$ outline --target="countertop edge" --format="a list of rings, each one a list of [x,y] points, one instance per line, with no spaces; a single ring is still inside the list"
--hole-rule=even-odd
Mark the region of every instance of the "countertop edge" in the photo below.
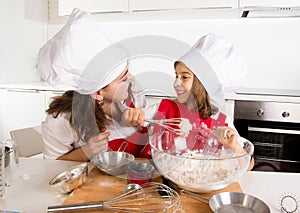
[[[274,95],[254,94],[238,94],[234,92],[230,92],[232,93],[225,93],[224,96],[226,100],[230,100],[237,101],[235,100],[252,101],[270,101],[281,102],[296,103],[300,103],[300,95],[299,93],[299,97],[293,96]],[[61,86],[52,86],[47,83],[48,82],[41,81],[36,82],[16,83],[0,83],[0,89],[10,89],[31,90],[52,91],[64,91],[68,90],[68,88],[64,88]],[[161,96],[161,93],[157,95]]]

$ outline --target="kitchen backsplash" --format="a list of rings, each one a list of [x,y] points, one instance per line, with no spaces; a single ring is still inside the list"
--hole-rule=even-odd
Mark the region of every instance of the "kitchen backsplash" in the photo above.
[[[249,75],[245,87],[276,88],[300,89],[300,85],[298,79],[300,79],[300,69],[298,56],[300,55],[300,31],[298,30],[300,26],[299,18],[294,18],[252,19],[226,19],[179,21],[150,21],[144,22],[140,21],[134,22],[127,22],[99,23],[112,40],[116,42],[125,39],[137,36],[150,35],[158,35],[165,36],[193,45],[200,36],[210,32],[214,32],[222,35],[232,40],[240,49],[246,60],[249,70]],[[173,76],[174,71],[172,62],[166,59],[155,57],[145,57],[134,60],[131,66],[131,71],[139,75],[143,79],[147,76],[147,72],[154,71],[163,72],[167,75]],[[48,38],[52,37],[61,27],[60,25],[48,25]],[[153,74],[153,81],[157,82],[157,78]],[[146,84],[150,85],[149,80]]]

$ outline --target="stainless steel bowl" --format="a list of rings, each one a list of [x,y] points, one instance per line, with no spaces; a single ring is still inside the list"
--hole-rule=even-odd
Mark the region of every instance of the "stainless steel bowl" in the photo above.
[[[72,191],[81,185],[86,181],[88,174],[88,167],[87,163],[81,163],[81,164],[73,166],[67,170],[62,172],[57,175],[52,179],[49,181],[49,185],[56,189],[58,191],[62,193],[68,193]]]
[[[203,203],[209,204],[211,210],[216,213],[231,213],[235,212],[250,213],[271,213],[270,209],[266,203],[259,199],[251,195],[239,192],[222,192],[214,195],[210,198],[208,198],[199,194],[193,192],[182,190],[181,189],[181,194]]]
[[[223,192],[212,196],[209,200],[209,205],[212,211],[218,213],[234,212],[253,213],[271,213],[270,209],[266,203],[265,203],[261,200],[253,196],[244,193],[234,192]]]
[[[126,152],[116,151],[106,151],[108,152],[103,152],[98,154],[93,157],[91,161],[101,170],[111,175],[116,175],[114,176],[121,175],[127,173],[127,169],[129,164],[135,159],[133,155]]]

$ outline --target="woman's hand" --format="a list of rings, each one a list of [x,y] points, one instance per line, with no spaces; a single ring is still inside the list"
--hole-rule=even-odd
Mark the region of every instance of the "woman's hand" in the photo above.
[[[84,152],[89,158],[93,157],[96,153],[107,151],[108,147],[108,142],[109,138],[108,137],[110,136],[110,132],[102,132],[104,133],[100,133],[88,139],[87,143],[84,147],[83,145],[82,148]]]
[[[143,110],[138,108],[129,108],[123,112],[122,119],[122,123],[124,124],[128,124],[128,123],[133,126],[144,126],[144,118],[145,114]]]

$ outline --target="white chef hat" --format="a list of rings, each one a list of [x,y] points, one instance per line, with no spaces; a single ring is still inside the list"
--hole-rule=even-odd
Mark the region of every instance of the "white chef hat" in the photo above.
[[[178,60],[182,62],[193,72],[203,85],[207,91],[213,103],[222,108],[224,107],[225,101],[223,93],[232,92],[242,86],[245,81],[248,74],[247,68],[245,62],[238,49],[227,39],[221,36],[211,33],[210,33],[200,38],[192,48]]]
[[[38,73],[41,79],[47,82],[51,85],[57,88],[75,90],[87,94],[91,94],[107,85],[123,72],[127,63],[123,61],[123,63],[117,63],[105,69],[101,67],[97,67],[97,72],[93,77],[89,76],[89,79],[83,74],[86,67],[93,58],[101,53],[104,49],[108,49],[111,44],[111,42],[103,32],[94,16],[79,9],[75,8],[72,12],[67,22],[59,32],[52,38],[39,50],[38,59]],[[94,83],[94,87],[79,88],[79,81],[89,81],[98,82]],[[87,86],[83,84],[80,84],[82,86]]]

